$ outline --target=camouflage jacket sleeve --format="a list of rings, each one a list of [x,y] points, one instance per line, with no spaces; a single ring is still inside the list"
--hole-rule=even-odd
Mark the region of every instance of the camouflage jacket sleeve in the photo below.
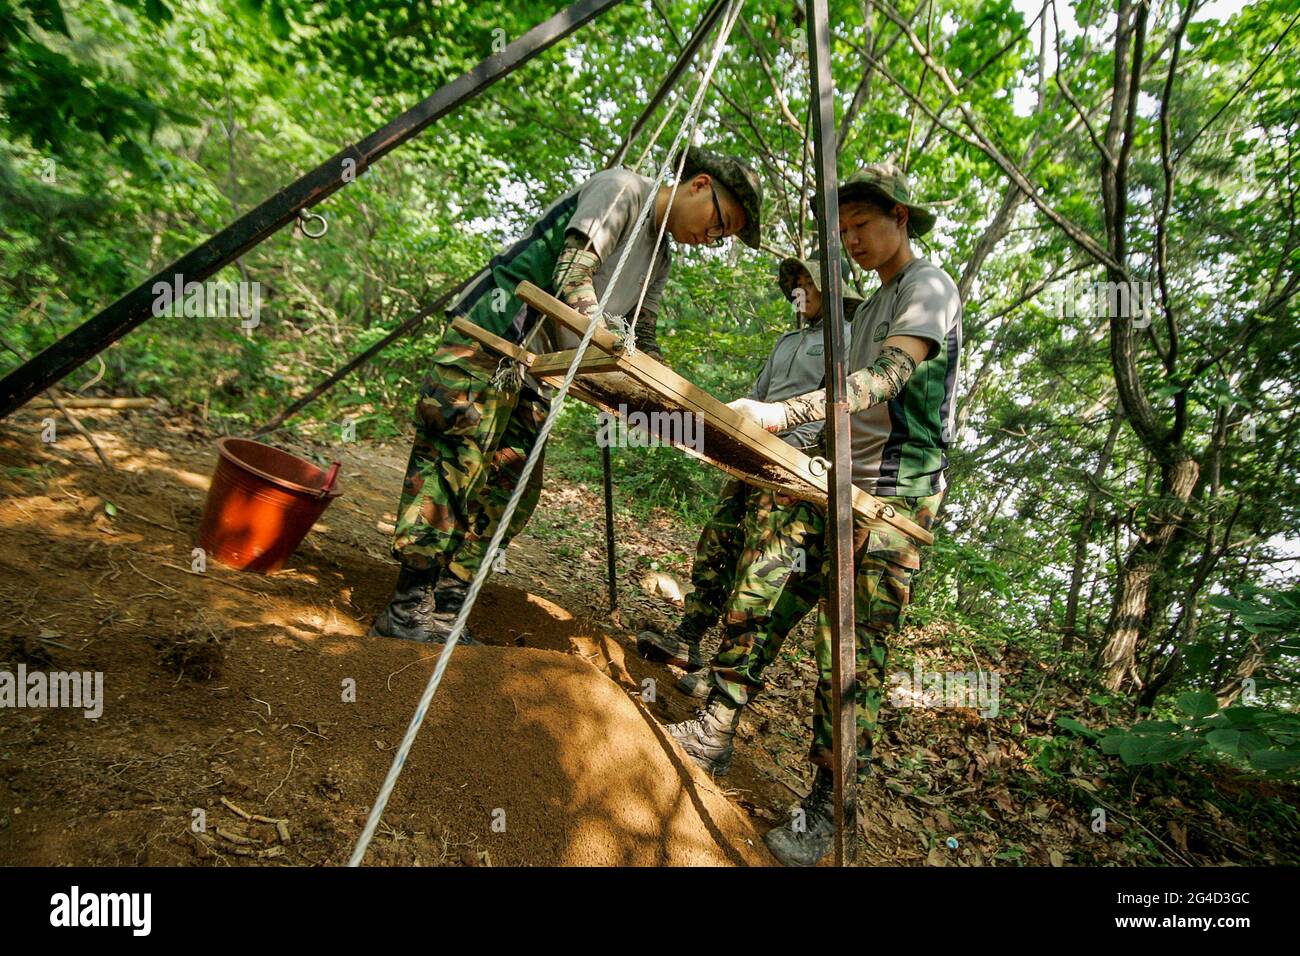
[[[593,312],[598,304],[593,276],[600,263],[600,258],[591,248],[589,240],[577,230],[569,230],[565,238],[565,244],[557,260],[553,277],[553,287],[556,291],[556,297],[584,315]]]
[[[850,414],[863,411],[877,404],[887,402],[897,396],[915,368],[915,362],[903,349],[886,345],[874,364],[847,375],[846,384],[848,410]],[[787,428],[815,421],[824,421],[826,416],[826,392],[824,388],[778,403],[785,407]]]

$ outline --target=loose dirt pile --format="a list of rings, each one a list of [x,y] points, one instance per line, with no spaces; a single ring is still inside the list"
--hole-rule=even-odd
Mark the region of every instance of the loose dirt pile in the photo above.
[[[103,672],[105,701],[98,721],[70,709],[0,709],[0,864],[337,864],[346,861],[440,649],[363,635],[387,595],[395,570],[382,551],[384,513],[390,514],[400,475],[367,471],[359,448],[344,467],[346,498],[332,506],[284,573],[266,578],[212,566],[194,572],[190,548],[214,452],[178,427],[150,427],[148,438],[96,431],[118,471],[94,467],[79,438],[42,446],[38,429],[18,420],[0,433],[0,668]],[[756,830],[715,784],[677,751],[643,701],[641,679],[627,671],[622,644],[542,597],[494,584],[483,593],[470,624],[489,647],[458,647],[367,858],[368,864],[748,864],[770,862]]]

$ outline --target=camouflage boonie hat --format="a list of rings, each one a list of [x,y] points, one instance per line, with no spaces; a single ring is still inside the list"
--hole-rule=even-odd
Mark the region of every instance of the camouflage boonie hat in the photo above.
[[[740,204],[746,215],[746,225],[737,235],[740,240],[752,248],[759,248],[762,195],[761,181],[753,169],[738,158],[698,147],[692,146],[687,148],[684,170],[697,169],[702,170],[727,187]],[[680,152],[674,163],[675,169],[680,158]]]
[[[893,163],[872,164],[855,173],[839,185],[837,199],[840,204],[869,195],[875,195],[889,202],[902,204],[909,209],[909,234],[918,236],[923,235],[931,229],[935,222],[935,216],[930,210],[912,201],[910,187],[905,173]]]

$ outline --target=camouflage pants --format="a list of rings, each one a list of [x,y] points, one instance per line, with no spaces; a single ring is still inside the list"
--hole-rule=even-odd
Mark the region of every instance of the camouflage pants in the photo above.
[[[768,515],[768,525],[758,540],[757,553],[744,565],[748,574],[736,583],[727,615],[726,638],[710,666],[716,687],[737,704],[747,704],[762,688],[761,672],[775,659],[788,631],[803,613],[820,599],[815,642],[819,678],[814,697],[812,763],[831,768],[833,742],[832,677],[832,634],[827,610],[830,557],[825,548],[826,520],[823,510],[805,502],[796,502]],[[855,678],[852,695],[855,700],[859,767],[866,768],[870,763],[886,681],[887,639],[898,627],[910,597],[912,576],[920,567],[920,547],[899,532],[879,532],[859,527],[855,529]],[[879,496],[928,531],[933,524],[943,493],[927,497]],[[785,630],[781,629],[792,610],[799,613]]]
[[[464,346],[448,345],[442,348],[422,388],[415,415],[416,434],[405,476],[392,546],[393,556],[407,567],[448,569],[463,581],[470,581],[485,558],[487,545],[496,529],[549,408],[549,402],[531,390],[507,391],[490,384],[495,360]],[[543,458],[539,459],[500,546],[502,550],[523,529],[539,501],[542,484]]]
[[[759,621],[782,639],[816,603],[815,576],[811,590],[794,588],[796,578],[771,581],[771,572],[764,569],[773,562],[798,569],[802,563],[795,554],[784,554],[785,539],[773,539],[773,531],[784,526],[792,505],[780,505],[773,494],[733,479],[724,486],[717,509],[701,533],[692,570],[693,591],[685,598],[685,626],[701,634],[722,618],[729,633],[751,622]]]
[[[817,603],[820,592],[819,565],[821,523],[813,508],[808,503],[763,492],[754,492],[758,502],[746,514],[742,523],[743,553],[737,566],[723,614],[724,638],[710,666],[715,685],[736,704],[747,704],[762,687],[761,672],[775,658],[787,635]]]
[[[700,635],[717,623],[722,608],[730,594],[736,575],[736,567],[744,547],[742,526],[753,488],[738,479],[731,479],[723,486],[717,508],[702,530],[697,545],[691,572],[693,591],[685,596],[684,628]]]
[[[877,734],[881,705],[887,683],[888,638],[897,630],[910,599],[913,575],[921,568],[921,546],[898,531],[878,531],[855,527],[854,555],[855,649],[855,674],[852,691],[856,711],[856,752],[860,775],[869,767]],[[824,589],[817,622],[815,648],[819,677],[814,699],[813,730],[810,758],[813,763],[831,770],[833,757],[832,664],[833,647],[827,593]],[[928,496],[878,496],[900,513],[928,531],[934,524],[944,493]],[[830,555],[822,553],[822,581],[830,581]]]

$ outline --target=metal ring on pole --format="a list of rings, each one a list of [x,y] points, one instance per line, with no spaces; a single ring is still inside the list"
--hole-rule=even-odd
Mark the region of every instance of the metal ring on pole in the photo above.
[[[318,239],[324,236],[328,230],[328,223],[322,215],[304,210],[300,210],[298,216],[298,224],[304,236],[313,239]],[[320,231],[314,233],[309,230],[307,224],[313,220],[317,221],[321,224]]]
[[[819,477],[828,474],[830,467],[830,463],[826,458],[819,456],[813,456],[810,460],[810,470],[814,475]]]

